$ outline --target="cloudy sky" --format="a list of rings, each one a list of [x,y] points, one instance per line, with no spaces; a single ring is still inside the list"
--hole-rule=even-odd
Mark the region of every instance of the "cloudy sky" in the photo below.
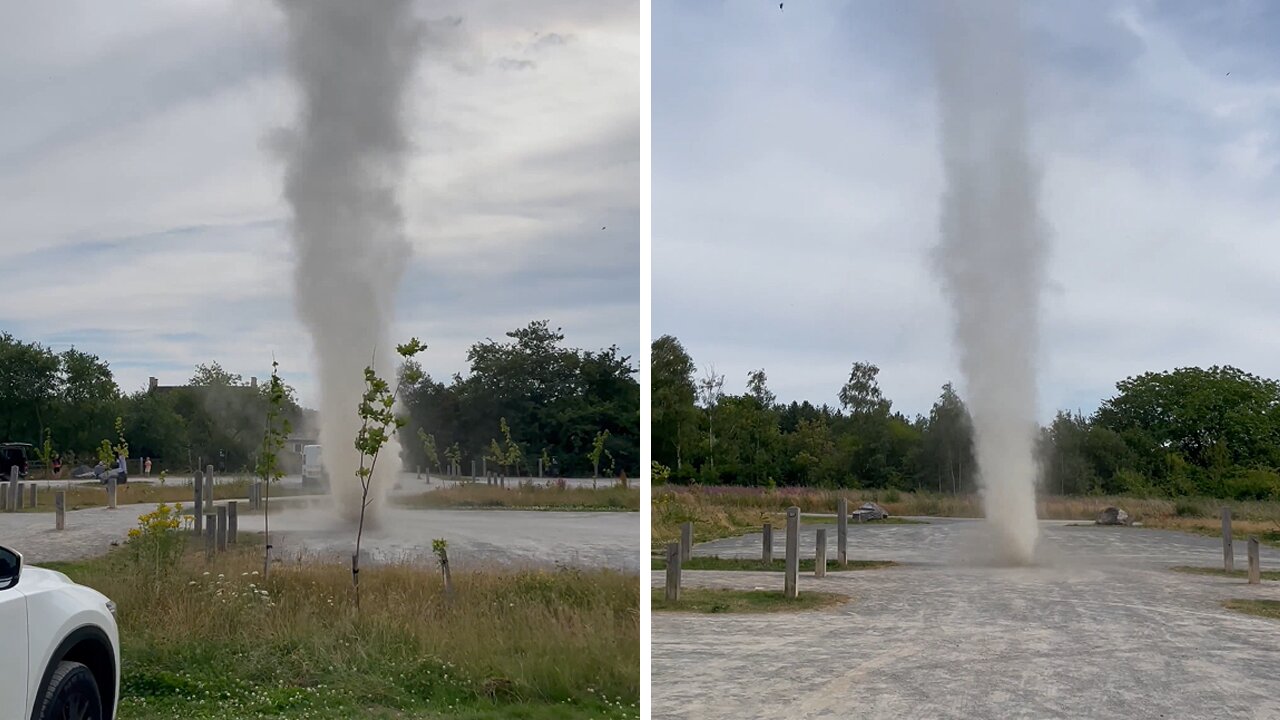
[[[169,385],[186,381],[196,364],[213,360],[242,375],[268,376],[273,353],[306,402],[315,403],[309,341],[294,313],[282,165],[269,148],[272,132],[292,121],[297,96],[286,74],[283,15],[267,0],[80,0],[75,2],[10,4],[0,25],[0,211],[0,259],[7,276],[0,298],[0,329],[62,350],[73,345],[108,360],[125,392],[140,389],[153,374]],[[616,344],[633,357],[639,349],[639,10],[636,0],[457,0],[419,3],[432,38],[409,104],[412,151],[403,198],[414,255],[400,292],[394,337],[418,336],[431,346],[423,362],[437,379],[466,369],[465,350],[474,342],[544,318],[563,328],[570,344],[593,349]]]
[[[748,370],[763,366],[779,399],[832,403],[854,360],[876,363],[885,394],[905,413],[926,413],[943,382],[960,379],[950,339],[950,315],[929,262],[937,241],[942,184],[927,3],[829,2],[679,2],[655,0],[653,12],[653,333],[677,335],[703,372],[710,365],[727,376],[725,392],[742,392]],[[1034,154],[1043,171],[1042,210],[1053,246],[1044,301],[1040,380],[1042,417],[1059,408],[1091,410],[1127,375],[1193,365],[1230,364],[1270,377],[1280,377],[1280,282],[1280,178],[1277,174],[1280,120],[1280,61],[1272,40],[1280,30],[1280,5],[1263,0],[1063,3],[1040,0],[1027,4]]]

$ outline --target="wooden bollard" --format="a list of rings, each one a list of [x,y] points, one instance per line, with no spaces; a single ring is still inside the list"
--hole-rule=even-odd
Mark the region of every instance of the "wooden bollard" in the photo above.
[[[796,599],[798,595],[799,542],[799,529],[800,509],[796,506],[790,506],[786,512],[787,531],[786,529],[784,597],[788,599]]]
[[[216,534],[217,518],[216,513],[210,512],[206,512],[204,516],[204,527],[205,549],[206,560],[212,559],[216,549]]]
[[[195,535],[199,536],[203,532],[204,510],[203,474],[200,470],[196,470],[193,476],[193,526]]]
[[[19,469],[16,465],[11,467],[9,482],[9,486],[4,489],[8,497],[7,502],[8,511],[13,512],[17,510],[17,496],[18,486],[20,478]]]
[[[25,502],[25,496],[24,492],[25,488],[23,483],[16,483],[15,502],[15,510],[22,510]]]
[[[225,552],[227,548],[228,514],[226,505],[216,506],[216,543],[218,552]]]
[[[1260,552],[1259,541],[1256,536],[1249,536],[1247,549],[1248,557],[1248,584],[1260,584],[1261,580],[1260,561]]]
[[[237,515],[237,501],[228,501],[226,506],[227,520],[227,544],[235,544],[237,541],[238,526]]]
[[[826,569],[826,529],[817,529],[816,534],[815,557],[815,577],[825,577]]]
[[[10,494],[7,481],[1,489],[0,487],[0,512],[5,512],[9,511],[9,500]]]
[[[65,517],[66,495],[66,491],[55,491],[55,529],[60,531],[65,529]]]
[[[693,532],[693,522],[686,522],[681,525],[680,550],[681,561],[685,562],[690,560],[692,556]]]
[[[30,490],[29,507],[33,508],[37,508],[37,500],[38,496],[37,494],[38,486],[34,483],[30,483]]]
[[[1233,543],[1231,525],[1231,511],[1229,507],[1223,507],[1221,512],[1222,514],[1222,526],[1223,548],[1224,569],[1228,574],[1234,571]]]
[[[206,468],[204,479],[204,496],[206,504],[211,508],[215,502],[214,481],[214,474],[213,465],[209,464]]]
[[[762,529],[762,563],[769,566],[773,561],[773,535],[771,523],[764,523]]]
[[[848,526],[848,499],[842,497],[838,499],[837,538],[837,562],[842,567],[847,566],[848,559],[847,554]]]
[[[109,509],[117,509],[117,479],[113,477],[108,479],[106,491],[107,493],[107,503]]]
[[[680,598],[681,572],[681,543],[669,543],[666,547],[666,555],[665,598],[667,602],[678,602]]]

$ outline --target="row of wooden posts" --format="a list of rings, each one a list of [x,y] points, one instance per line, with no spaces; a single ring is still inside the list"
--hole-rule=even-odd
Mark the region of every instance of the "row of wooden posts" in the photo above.
[[[1224,571],[1228,573],[1234,572],[1234,547],[1232,531],[1232,515],[1229,507],[1223,507],[1221,511],[1222,525],[1223,551]],[[1261,580],[1260,557],[1260,544],[1257,536],[1251,535],[1247,537],[1248,584],[1260,584]]]
[[[681,525],[681,537],[679,542],[669,544],[666,549],[666,577],[665,596],[668,601],[679,602],[681,582],[681,565],[692,558],[693,523],[687,522]],[[799,563],[800,509],[796,505],[786,509],[786,530],[783,597],[794,599],[798,597]],[[837,563],[842,567],[848,564],[847,544],[848,540],[848,507],[846,499],[840,497],[838,501],[837,524]],[[825,577],[827,565],[827,529],[816,529],[814,577]],[[773,525],[766,522],[763,526],[761,559],[766,566],[773,563]]]
[[[674,603],[679,600],[681,583],[681,564],[692,557],[693,523],[682,523],[680,541],[666,546],[666,572],[665,599]],[[794,505],[786,509],[787,530],[785,551],[784,596],[789,599],[798,598],[799,553],[798,549],[800,509]],[[847,565],[847,529],[848,513],[847,500],[841,497],[838,502],[837,525],[837,562],[842,567]],[[1232,533],[1230,508],[1224,506],[1221,510],[1224,568],[1227,573],[1234,573],[1234,546]],[[1260,546],[1258,538],[1252,535],[1247,538],[1248,568],[1248,584],[1261,583]],[[826,529],[817,529],[816,533],[814,576],[824,578],[826,567]],[[762,562],[767,565],[773,563],[773,536],[771,523],[764,523],[762,535]]]

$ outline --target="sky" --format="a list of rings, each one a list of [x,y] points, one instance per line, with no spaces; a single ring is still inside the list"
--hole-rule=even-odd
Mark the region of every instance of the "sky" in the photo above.
[[[906,415],[926,414],[946,381],[965,391],[951,339],[951,315],[933,268],[942,188],[930,6],[924,2],[704,2],[655,0],[653,7],[653,334],[677,336],[699,369],[726,375],[725,393],[743,393],[748,371],[763,367],[779,400],[837,404],[837,393],[854,361],[875,363],[883,393]],[[1190,366],[1230,365],[1280,379],[1280,282],[1280,173],[1280,53],[1271,40],[1280,30],[1280,5],[1263,0],[1063,3],[1035,0],[1025,4],[1032,153],[1041,175],[1040,209],[1051,249],[1042,307],[1038,381],[1040,418],[1050,420],[1056,409],[1093,411],[1126,376]]]
[[[143,389],[152,375],[163,384],[183,384],[198,363],[215,361],[246,378],[269,376],[273,355],[305,404],[317,403],[310,342],[294,311],[287,207],[282,198],[284,166],[270,147],[273,133],[293,122],[297,96],[287,75],[284,16],[269,0],[73,0],[8,5],[0,30],[0,187],[0,263],[9,275],[0,296],[0,330],[61,350],[74,346],[108,361],[125,393]],[[438,380],[467,370],[466,351],[472,344],[544,318],[564,331],[568,345],[594,350],[616,344],[639,364],[639,8],[637,0],[422,0],[414,7],[430,32],[406,115],[412,149],[401,194],[413,256],[399,291],[393,338],[419,337],[430,346],[422,365]]]

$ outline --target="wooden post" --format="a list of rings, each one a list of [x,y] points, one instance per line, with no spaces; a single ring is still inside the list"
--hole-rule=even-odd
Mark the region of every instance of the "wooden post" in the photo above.
[[[1222,515],[1222,528],[1223,546],[1224,568],[1227,573],[1233,572],[1234,568],[1233,545],[1231,525],[1231,511],[1229,507],[1223,507],[1221,511]]]
[[[817,529],[816,534],[815,557],[815,577],[825,577],[826,569],[826,529]]]
[[[682,551],[680,543],[669,543],[666,547],[666,575],[665,596],[666,602],[678,602],[680,598],[681,572],[681,555]]]
[[[60,531],[65,529],[65,519],[66,491],[55,491],[55,528]]]
[[[196,470],[193,476],[193,522],[194,534],[198,536],[202,534],[203,530],[204,513],[203,474],[200,470]]]
[[[16,483],[15,502],[15,510],[22,510],[25,502],[25,496],[24,492],[25,488],[23,483]]]
[[[787,525],[786,536],[784,595],[785,599],[794,599],[798,598],[799,536],[799,527],[800,509],[796,506],[790,506],[786,512]]]
[[[109,509],[117,509],[117,481],[115,477],[108,478],[106,491],[107,493],[107,503]]]
[[[30,483],[30,492],[29,507],[33,508],[37,507],[37,483]]]
[[[216,535],[217,517],[215,512],[206,512],[204,518],[204,526],[205,550],[206,560],[211,560],[216,549]]]
[[[417,479],[421,479],[422,477],[422,466],[418,464],[417,469]]]
[[[212,507],[215,501],[213,465],[211,464],[207,466],[204,478],[204,498],[207,506]]]
[[[17,508],[16,492],[20,477],[18,467],[15,465],[11,467],[9,485],[5,489],[8,510],[13,513]]]
[[[848,562],[847,551],[848,529],[848,502],[847,498],[841,497],[838,501],[837,540],[837,558],[838,564],[842,567],[846,567]]]
[[[1261,580],[1260,561],[1260,552],[1259,541],[1256,536],[1249,536],[1248,541],[1248,584],[1260,584]]]
[[[693,532],[693,522],[686,522],[681,525],[680,552],[680,557],[682,562],[689,561],[692,556]]]
[[[773,559],[773,536],[771,523],[764,523],[762,530],[762,563],[767,566],[772,564]]]
[[[487,478],[490,477],[487,468],[487,456],[482,459],[482,472]]]
[[[225,552],[227,548],[228,515],[226,505],[216,506],[216,543],[218,552]]]
[[[476,470],[476,462],[474,458],[471,461],[471,474],[473,481],[477,477]]]
[[[539,457],[538,464],[538,478],[541,479],[543,478],[543,460]]]
[[[9,501],[10,493],[8,484],[5,484],[0,490],[0,512],[9,512]]]
[[[237,501],[232,500],[227,502],[227,544],[235,544],[237,541],[238,527],[238,505]]]

